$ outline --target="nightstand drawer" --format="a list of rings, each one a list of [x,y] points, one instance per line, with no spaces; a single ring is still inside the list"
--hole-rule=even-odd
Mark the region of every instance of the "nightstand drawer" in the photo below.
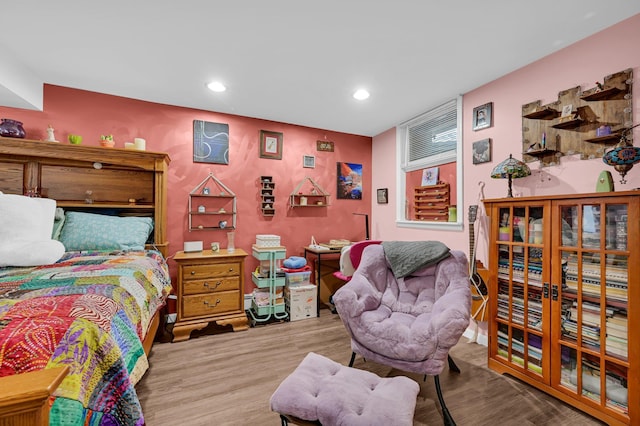
[[[203,279],[228,276],[235,276],[240,274],[241,268],[241,263],[222,263],[220,264],[201,264],[185,265],[182,270],[183,271],[182,275],[184,280]]]
[[[219,278],[210,278],[199,280],[188,280],[183,282],[183,294],[186,295],[199,294],[233,290],[238,290],[240,287],[240,277],[227,277]]]
[[[219,292],[211,294],[190,296],[184,296],[182,302],[183,306],[182,315],[183,318],[202,317],[222,314],[226,312],[240,311],[239,301],[240,301],[239,291],[229,291],[227,292]]]

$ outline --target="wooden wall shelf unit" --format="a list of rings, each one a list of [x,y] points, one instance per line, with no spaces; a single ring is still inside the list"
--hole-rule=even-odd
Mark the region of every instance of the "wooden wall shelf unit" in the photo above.
[[[640,331],[636,325],[640,322],[640,249],[637,244],[640,233],[640,193],[635,191],[524,197],[483,200],[490,222],[488,268],[489,272],[488,367],[500,373],[507,373],[611,425],[639,424],[640,415]]]
[[[525,162],[539,161],[546,166],[556,164],[560,156],[579,154],[581,159],[591,159],[603,156],[608,146],[619,141],[622,130],[633,126],[632,70],[628,69],[605,77],[602,84],[584,91],[578,86],[559,92],[557,101],[544,105],[539,101],[529,103],[522,106],[522,136],[523,158]],[[611,131],[611,135],[599,136],[597,129],[607,125]],[[562,110],[571,107],[571,113],[562,117]],[[543,153],[540,149],[548,149]]]
[[[261,187],[260,192],[260,205],[263,216],[275,216],[275,197],[274,193],[275,189],[275,183],[272,176],[260,176],[260,183]]]
[[[419,186],[414,189],[414,210],[416,220],[429,221],[448,221],[449,214],[448,210],[450,206],[450,190],[449,183],[439,182],[437,185]]]
[[[190,192],[189,197],[189,231],[206,230],[210,231],[213,230],[225,229],[232,230],[236,228],[236,216],[237,212],[236,201],[236,195],[225,185],[210,172],[207,177]],[[225,226],[220,225],[223,221],[227,222]]]
[[[154,219],[153,236],[147,248],[157,248],[164,256],[168,255],[168,244],[166,234],[166,216],[167,172],[170,161],[168,154],[155,152],[67,144],[24,139],[0,137],[0,189],[3,193],[47,197],[56,200],[58,206],[68,210],[96,213],[108,212],[108,214],[149,216]]]
[[[290,207],[292,208],[297,207],[327,207],[329,204],[329,198],[330,194],[325,191],[318,183],[310,177],[305,177],[305,179],[298,184],[290,195]],[[309,187],[302,189],[305,184],[311,185]]]

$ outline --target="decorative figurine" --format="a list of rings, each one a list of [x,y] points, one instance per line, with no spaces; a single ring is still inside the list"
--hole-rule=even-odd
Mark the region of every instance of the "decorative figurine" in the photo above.
[[[58,142],[55,138],[54,133],[54,129],[49,123],[47,130],[46,128],[47,134],[47,139],[45,139],[45,141],[50,142]]]

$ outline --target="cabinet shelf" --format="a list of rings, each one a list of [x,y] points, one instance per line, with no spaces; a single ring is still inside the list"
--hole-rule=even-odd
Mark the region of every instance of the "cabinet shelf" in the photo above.
[[[558,129],[574,129],[581,126],[581,125],[585,124],[585,122],[582,118],[578,117],[573,119],[561,121],[551,126],[552,127]]]
[[[537,150],[532,150],[524,152],[523,151],[523,155],[539,156],[543,156],[557,153],[557,151],[556,150],[546,149],[539,149]]]
[[[594,143],[615,143],[619,142],[621,137],[621,133],[617,132],[608,135],[592,138],[584,139],[585,142]]]
[[[560,116],[560,112],[554,109],[550,108],[546,108],[538,110],[533,112],[523,115],[524,118],[540,120],[551,120],[556,118]]]
[[[582,95],[579,99],[590,102],[593,101],[612,100],[624,98],[625,91],[617,87],[611,87],[611,88],[600,90],[602,91],[596,91]]]

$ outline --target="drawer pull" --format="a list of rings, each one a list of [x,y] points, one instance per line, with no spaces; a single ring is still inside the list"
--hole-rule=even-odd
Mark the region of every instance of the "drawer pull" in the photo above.
[[[209,303],[206,299],[203,303],[208,306],[212,308],[215,308],[221,301],[220,299],[216,299],[216,300],[215,304],[211,305]]]
[[[212,288],[210,288],[209,283],[208,282],[204,282],[203,286],[213,290],[217,289],[222,283],[222,281],[217,281]]]
[[[234,272],[234,268],[232,267],[228,269],[230,270],[227,272]]]
[[[192,275],[195,275],[196,271],[195,273],[195,270],[193,270],[189,273]]]

